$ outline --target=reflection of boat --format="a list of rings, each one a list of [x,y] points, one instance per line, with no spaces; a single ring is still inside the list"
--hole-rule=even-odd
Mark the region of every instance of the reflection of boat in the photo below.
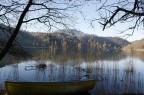
[[[90,90],[95,86],[96,81],[94,80],[88,80],[86,81],[80,81],[64,82],[11,82],[7,81],[5,82],[7,94],[10,95],[65,95],[74,94],[72,95],[76,94],[88,92]]]

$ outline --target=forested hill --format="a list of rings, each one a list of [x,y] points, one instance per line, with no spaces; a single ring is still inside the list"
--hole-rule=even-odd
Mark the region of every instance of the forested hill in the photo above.
[[[144,50],[144,39],[139,40],[135,41],[123,48],[125,50]]]
[[[45,47],[53,49],[65,49],[82,50],[99,50],[107,51],[115,49],[116,50],[121,50],[123,46],[128,45],[129,43],[128,41],[121,38],[115,37],[98,37],[100,36],[86,34],[80,31],[78,31],[74,29],[70,29],[70,30],[65,29],[63,30],[58,30],[52,33],[48,33],[34,32],[28,32],[20,31],[20,32],[17,37],[17,43],[16,41],[13,45],[13,47],[16,47],[18,42],[22,47]],[[1,36],[0,43],[2,43],[1,46],[4,45],[10,35],[11,34],[6,31],[4,32],[3,33],[1,29],[0,36]],[[2,26],[5,27],[7,26]]]

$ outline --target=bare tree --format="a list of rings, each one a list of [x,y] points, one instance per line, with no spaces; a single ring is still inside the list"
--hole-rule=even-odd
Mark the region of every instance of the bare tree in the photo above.
[[[50,30],[53,28],[64,27],[62,26],[67,27],[69,23],[70,19],[74,18],[71,16],[70,15],[70,11],[74,11],[72,9],[79,7],[82,3],[82,2],[70,0],[2,0],[4,1],[0,1],[0,23],[4,24],[10,27],[9,29],[11,29],[11,27],[16,27],[12,30],[9,30],[10,34],[9,38],[6,41],[0,54],[0,61],[4,57],[9,50],[16,38],[20,30],[23,25],[35,24],[39,23],[46,26],[47,29]],[[3,31],[4,33],[3,29],[1,32]],[[29,27],[28,25],[27,27]]]
[[[101,0],[99,4],[101,4],[101,6],[97,9],[97,13],[98,11],[99,13],[100,18],[97,19],[93,19],[92,21],[92,25],[94,21],[99,21],[99,23],[103,26],[103,30],[104,30],[109,27],[116,25],[118,23],[132,23],[128,28],[123,30],[123,31],[120,32],[123,33],[128,30],[132,30],[132,33],[126,35],[132,36],[130,35],[134,35],[133,34],[135,30],[136,29],[140,28],[140,26],[144,27],[144,0]]]

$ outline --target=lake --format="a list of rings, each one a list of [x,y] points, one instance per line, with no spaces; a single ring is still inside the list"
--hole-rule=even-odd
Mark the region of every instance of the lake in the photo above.
[[[84,80],[88,80],[93,79],[97,80],[95,87],[90,91],[90,95],[103,94],[116,94],[131,93],[135,93],[139,94],[144,93],[144,52],[134,52],[130,53],[120,52],[114,52],[116,53],[108,52],[103,53],[99,52],[84,52],[76,51],[78,52],[62,51],[55,51],[51,52],[45,48],[46,49],[28,49],[28,50],[30,54],[30,58],[26,58],[21,56],[16,53],[12,53],[8,54],[7,55],[2,61],[0,64],[0,89],[5,89],[4,82],[5,80],[20,81],[27,81],[25,82],[31,81],[33,82],[38,81],[42,82],[55,81],[67,81]],[[40,67],[41,64],[44,64],[44,67]]]

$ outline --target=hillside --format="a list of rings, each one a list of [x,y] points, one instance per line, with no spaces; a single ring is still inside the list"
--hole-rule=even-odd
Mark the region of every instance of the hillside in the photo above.
[[[98,51],[102,51],[121,50],[123,46],[124,46],[130,43],[126,40],[120,38],[114,37],[98,37],[100,36],[86,34],[80,31],[73,29],[68,29],[70,30],[63,29],[65,30],[58,30],[52,33],[33,32],[20,31],[16,39],[18,41],[16,42],[14,42],[13,47],[17,47],[17,42],[22,46],[23,47],[46,47],[52,50],[56,50],[58,49],[65,50],[69,50],[76,51],[74,50],[91,51],[95,50]],[[0,32],[1,39],[0,40],[1,46],[4,45],[11,33],[7,32],[9,30],[5,30],[5,32]],[[2,26],[6,29],[8,28],[6,26]]]
[[[118,37],[106,37],[115,43],[121,46],[122,47],[126,46],[131,43],[126,40]]]
[[[80,36],[78,37],[82,36],[86,35],[86,34],[82,32],[75,29],[64,29],[55,31],[56,32],[63,33],[74,36]]]
[[[74,30],[76,29],[67,30],[63,29],[65,30],[58,30],[52,33],[41,33],[35,32],[29,33],[33,36],[41,40],[43,40],[43,43],[39,43],[39,46],[52,48],[52,49],[56,48],[54,49],[63,49],[80,50],[97,50],[102,51],[100,50],[104,51],[115,50],[113,49],[117,50],[121,50],[123,46],[128,45],[129,43],[128,41],[121,38],[115,37],[101,37],[93,35],[86,34],[80,31]]]
[[[128,45],[123,48],[125,50],[139,50],[137,51],[142,50],[144,50],[144,39],[139,40],[135,41]]]
[[[24,31],[20,31],[14,43],[13,42],[13,47],[17,47],[18,45],[19,44],[24,47],[27,46],[28,47],[32,47],[34,42],[36,41],[37,43],[41,43],[44,41],[32,35],[31,34],[31,33]],[[11,35],[12,32],[10,31],[13,31],[14,28],[10,28],[10,29],[6,26],[2,24],[0,24],[0,47],[4,46],[6,43],[8,39]],[[8,32],[9,31],[11,32]]]

